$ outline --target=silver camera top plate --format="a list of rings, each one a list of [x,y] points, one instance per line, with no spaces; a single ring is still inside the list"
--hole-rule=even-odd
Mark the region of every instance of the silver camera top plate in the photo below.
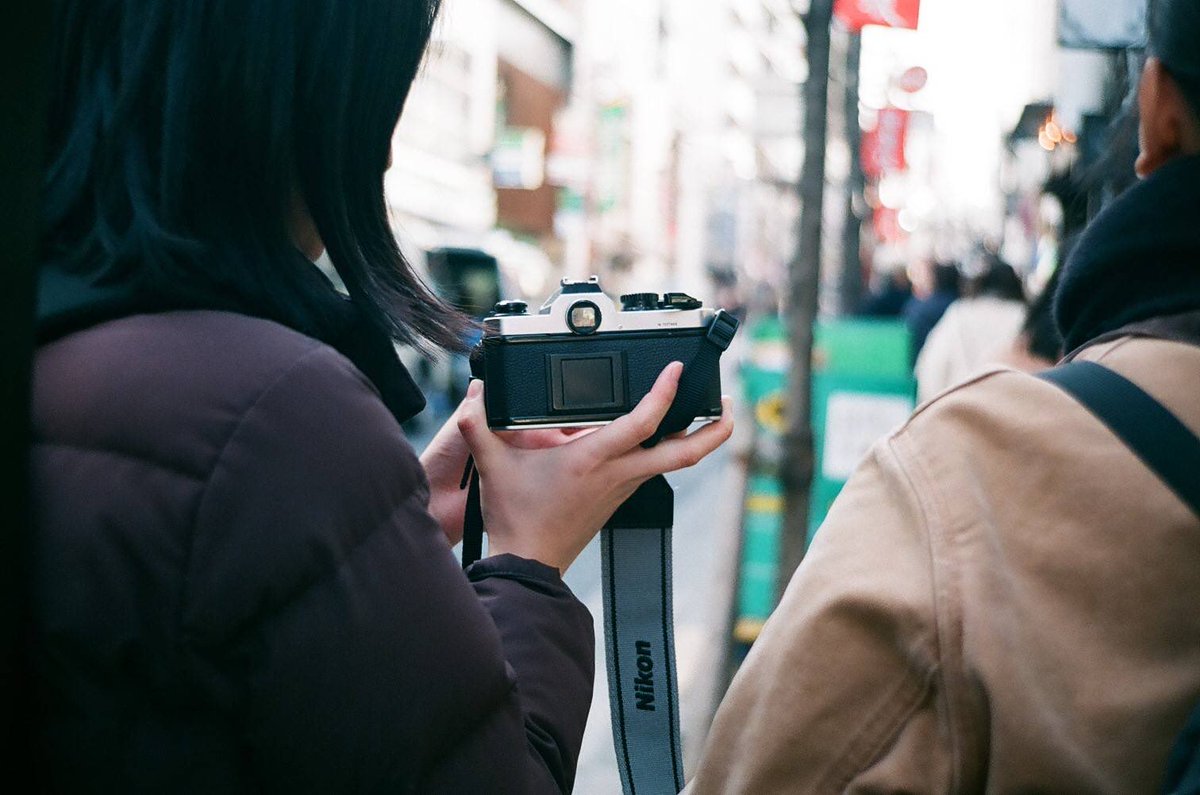
[[[562,284],[535,313],[494,314],[483,320],[484,337],[548,335],[588,336],[597,333],[652,331],[665,332],[708,327],[716,312],[706,307],[684,309],[667,308],[627,310],[622,308],[600,288],[598,278],[593,277],[585,282],[563,280]],[[573,318],[588,321],[583,329]]]

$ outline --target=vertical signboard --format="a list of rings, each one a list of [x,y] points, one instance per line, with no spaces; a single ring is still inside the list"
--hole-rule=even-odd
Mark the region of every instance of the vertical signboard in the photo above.
[[[843,486],[872,446],[906,421],[915,407],[916,385],[910,369],[910,334],[903,322],[853,319],[821,321],[815,329],[813,392],[813,421],[817,462],[810,506],[809,542],[813,538]]]
[[[906,29],[916,29],[918,25],[920,5],[920,0],[836,0],[834,14],[851,32],[858,32],[867,25],[878,25]]]
[[[779,472],[786,426],[784,415],[790,355],[784,322],[778,315],[757,318],[745,331],[748,342],[747,358],[740,373],[746,404],[752,408],[754,419],[754,450],[747,475],[742,518],[742,545],[739,564],[739,579],[733,631],[734,641],[744,649],[755,641],[764,623],[774,609],[778,586],[780,549],[783,519],[784,491]]]
[[[910,370],[910,335],[903,322],[837,319],[820,321],[815,328],[812,395],[816,466],[810,506],[809,542],[823,521],[833,501],[872,445],[907,420],[915,405],[916,385]],[[755,640],[776,604],[780,572],[780,549],[785,495],[779,469],[784,441],[789,353],[784,325],[778,317],[761,318],[747,329],[749,360],[741,372],[746,401],[754,409],[755,451],[748,475],[743,510],[742,545],[733,638],[736,649],[743,653]]]
[[[868,177],[877,179],[887,174],[903,171],[907,168],[906,149],[910,113],[905,110],[890,107],[879,110],[876,127],[863,133],[861,156],[863,172]]]

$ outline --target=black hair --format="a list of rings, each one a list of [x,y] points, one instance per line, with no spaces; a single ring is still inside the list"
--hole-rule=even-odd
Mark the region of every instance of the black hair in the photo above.
[[[1065,355],[1063,338],[1053,315],[1054,300],[1064,267],[1060,264],[1054,271],[1041,292],[1029,306],[1020,336],[1029,354],[1049,362],[1057,362]],[[1068,249],[1064,244],[1064,255]],[[1065,261],[1066,257],[1062,256],[1060,260]]]
[[[42,260],[98,281],[132,285],[140,291],[204,303],[200,296],[217,296],[317,336],[333,322],[329,284],[295,246],[291,229],[297,213],[307,210],[355,307],[371,327],[424,349],[457,347],[465,320],[431,293],[401,253],[390,225],[383,185],[393,133],[432,30],[440,0],[55,0],[52,98],[47,151]]]
[[[1026,298],[1023,283],[1011,265],[996,256],[990,256],[984,271],[973,281],[971,294],[978,297],[992,297],[1008,300],[1025,302]]]
[[[1150,10],[1150,53],[1158,58],[1183,91],[1195,115],[1200,119],[1200,4],[1195,0],[1154,0]]]
[[[945,292],[960,295],[962,286],[962,278],[959,266],[953,262],[939,262],[934,265],[933,272],[933,282],[934,290],[938,292]]]

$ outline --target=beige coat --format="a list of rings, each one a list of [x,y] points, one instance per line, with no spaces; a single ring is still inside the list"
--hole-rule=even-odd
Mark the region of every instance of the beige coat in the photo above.
[[[1157,792],[1171,745],[1200,697],[1200,520],[1095,418],[1058,388],[1026,374],[993,369],[924,406],[895,435],[877,445],[842,494],[718,711],[703,757],[688,793],[725,793]],[[1088,348],[1079,358],[1098,360],[1136,382],[1200,434],[1200,346],[1129,337]]]

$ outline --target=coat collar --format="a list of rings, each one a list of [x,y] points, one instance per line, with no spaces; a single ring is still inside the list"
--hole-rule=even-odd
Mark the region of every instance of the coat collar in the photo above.
[[[53,265],[44,265],[39,271],[38,300],[36,328],[39,344],[112,320],[133,315],[168,311],[206,309],[265,317],[243,303],[228,298],[197,296],[190,300],[168,299],[147,294],[126,283],[109,283],[65,271]],[[403,423],[419,414],[425,408],[425,398],[400,360],[390,337],[374,328],[352,302],[330,288],[330,311],[338,320],[321,340],[346,356],[376,387],[383,402],[399,423]],[[307,330],[295,330],[311,335]]]
[[[1054,314],[1067,350],[1075,350],[1130,326],[1200,312],[1200,157],[1186,157],[1168,164],[1112,202],[1089,226],[1066,265],[1055,299]],[[1169,324],[1177,336],[1190,328],[1185,320]]]

